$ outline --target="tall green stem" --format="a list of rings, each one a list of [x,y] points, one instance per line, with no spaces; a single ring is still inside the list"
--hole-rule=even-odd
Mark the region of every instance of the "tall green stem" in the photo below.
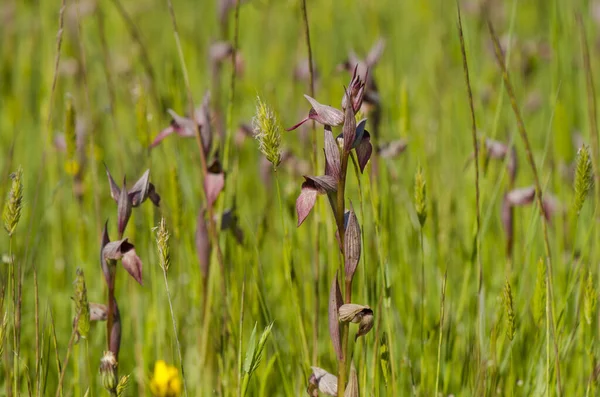
[[[342,252],[341,269],[341,274],[345,274],[345,227],[344,223],[345,203],[345,189],[346,177],[349,153],[342,152],[341,161],[341,169],[338,183],[337,192],[336,221],[338,230],[340,246]],[[349,327],[348,323],[341,323],[342,357],[338,363],[338,397],[343,397],[345,392],[346,374],[346,361],[348,354],[348,339]],[[345,280],[345,303],[351,303],[351,296],[352,290],[351,286],[352,280],[347,278]]]

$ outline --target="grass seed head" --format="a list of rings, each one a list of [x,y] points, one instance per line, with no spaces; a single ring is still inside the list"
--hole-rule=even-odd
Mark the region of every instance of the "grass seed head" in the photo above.
[[[168,272],[170,265],[170,249],[169,244],[170,234],[166,226],[166,222],[163,216],[158,226],[154,229],[156,233],[156,240],[160,263],[160,265],[164,272]]]
[[[116,388],[117,395],[118,397],[122,396],[124,392],[127,388],[129,384],[130,379],[130,375],[125,375],[120,378]]]
[[[507,328],[506,330],[506,334],[509,340],[513,340],[516,329],[516,317],[514,311],[513,298],[511,286],[507,278],[505,283],[504,290],[504,305],[506,317],[506,324]]]
[[[575,195],[573,207],[576,214],[578,215],[588,195],[594,184],[592,163],[589,148],[584,144],[578,151],[576,165],[574,185]]]
[[[419,166],[416,173],[415,178],[415,186],[414,193],[415,207],[421,227],[423,227],[426,221],[427,217],[427,201],[426,184],[424,176],[421,167]]]
[[[67,161],[65,164],[65,171],[71,175],[75,175],[79,170],[79,166],[76,158],[77,144],[76,121],[76,112],[71,95],[67,93],[65,107],[65,120],[64,131],[67,157]]]
[[[90,328],[90,306],[88,302],[87,293],[83,270],[79,268],[76,271],[76,278],[74,284],[75,294],[74,299],[76,307],[76,314],[78,314],[77,321],[75,325],[78,337],[87,338]]]
[[[282,128],[274,111],[259,97],[257,97],[256,114],[252,122],[253,126],[254,137],[258,140],[260,151],[264,154],[268,161],[272,163],[275,168],[281,163],[281,142]]]
[[[5,204],[3,212],[3,217],[4,227],[8,234],[12,236],[20,219],[23,205],[23,193],[22,170],[20,166],[15,173],[11,174],[12,183],[7,202]]]
[[[596,313],[596,308],[598,296],[598,293],[595,287],[593,277],[591,271],[588,271],[588,275],[586,281],[585,287],[584,304],[584,316],[587,324],[590,325],[592,324]]]

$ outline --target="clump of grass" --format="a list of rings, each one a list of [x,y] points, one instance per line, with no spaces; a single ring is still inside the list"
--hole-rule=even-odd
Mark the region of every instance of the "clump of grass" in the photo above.
[[[265,346],[272,329],[274,323],[270,323],[263,331],[259,339],[257,341],[257,325],[254,326],[249,342],[243,366],[243,373],[240,396],[244,396],[247,394],[249,382],[260,363]]]

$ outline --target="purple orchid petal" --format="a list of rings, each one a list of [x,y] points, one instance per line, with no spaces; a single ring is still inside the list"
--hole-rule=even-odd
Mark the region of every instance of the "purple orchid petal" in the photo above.
[[[506,194],[506,199],[511,206],[522,206],[530,204],[534,201],[536,192],[534,186],[528,186],[530,187],[518,188],[512,190]]]
[[[142,274],[142,269],[143,265],[141,260],[137,254],[134,248],[132,248],[125,253],[122,258],[122,264],[125,269],[140,285],[143,285]]]
[[[336,192],[338,183],[337,179],[332,176],[328,175],[324,175],[322,176],[304,176],[306,182],[312,183],[315,188],[319,194],[325,194],[329,193]]]
[[[362,140],[364,133],[367,120],[368,119],[362,119],[356,126],[356,132],[355,137],[352,148],[356,148],[362,141]]]
[[[356,136],[356,123],[355,114],[353,108],[347,105],[344,116],[343,135],[344,142],[343,149],[345,153],[349,153],[354,145],[354,141]],[[350,94],[346,91],[346,95],[348,98]]]
[[[225,182],[225,174],[223,171],[219,162],[215,161],[209,168],[208,172],[204,180],[204,188],[206,195],[207,207],[212,207],[214,203],[223,189]]]
[[[301,225],[309,214],[316,202],[317,194],[318,194],[317,189],[312,182],[307,181],[302,184],[301,192],[296,201],[296,208],[298,219],[297,228]]]
[[[333,135],[331,129],[326,127],[324,133],[324,148],[326,164],[325,174],[334,177],[332,178],[338,179],[341,171],[341,165],[339,148]]]
[[[153,141],[150,146],[150,148],[154,148],[155,147],[163,141],[166,137],[175,133],[175,127],[172,125],[170,125],[164,129],[157,135]]]
[[[311,119],[308,117],[306,117],[298,123],[291,127],[286,129],[287,132],[292,131],[296,129],[309,120]]]
[[[372,154],[373,149],[370,140],[370,135],[368,131],[364,130],[363,136],[360,143],[356,146],[357,161],[358,159],[359,166],[361,173],[364,172],[364,168],[365,168]]]
[[[307,95],[304,95],[306,99],[310,102],[312,108],[309,112],[309,118],[314,120],[323,125],[327,125],[335,127],[341,125],[344,121],[344,113],[338,109],[330,106],[321,104],[313,98]]]

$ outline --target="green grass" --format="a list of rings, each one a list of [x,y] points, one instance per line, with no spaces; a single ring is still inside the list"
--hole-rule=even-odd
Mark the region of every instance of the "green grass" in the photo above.
[[[257,142],[248,137],[240,145],[232,135],[224,188],[213,211],[235,207],[244,239],[240,245],[228,230],[217,236],[223,260],[213,247],[208,281],[203,279],[195,247],[196,217],[205,204],[199,148],[193,138],[169,137],[149,152],[147,145],[170,121],[168,107],[183,115],[190,107],[167,1],[67,0],[55,89],[53,93],[60,2],[6,0],[0,6],[0,196],[4,206],[11,188],[10,174],[21,166],[24,196],[21,218],[11,238],[5,232],[0,238],[0,293],[0,319],[7,318],[0,364],[0,395],[15,387],[24,395],[56,395],[63,367],[63,396],[105,395],[98,369],[106,344],[106,322],[92,324],[88,338],[68,349],[73,329],[76,268],[84,269],[88,301],[106,304],[107,290],[99,261],[103,223],[109,219],[109,235],[117,240],[117,206],[111,197],[103,162],[108,166],[118,184],[126,174],[129,187],[147,168],[162,200],[159,209],[148,202],[135,209],[125,233],[143,260],[143,286],[138,285],[118,264],[116,287],[122,326],[119,375],[132,375],[125,395],[148,396],[155,361],[162,360],[184,370],[188,395],[238,395],[243,388],[249,396],[304,395],[313,365],[338,374],[338,361],[327,330],[329,289],[341,262],[335,236],[336,222],[323,195],[303,226],[296,228],[295,202],[304,179],[284,162],[267,185],[260,176],[261,155]],[[402,138],[408,139],[408,150],[393,159],[377,158],[378,173],[357,174],[350,164],[346,189],[362,229],[362,254],[352,290],[352,302],[372,307],[376,326],[355,343],[349,338],[361,396],[444,395],[558,395],[555,362],[559,362],[563,395],[598,395],[599,325],[597,299],[600,276],[596,203],[591,192],[578,217],[571,209],[576,197],[573,182],[563,171],[576,159],[575,133],[591,146],[587,85],[577,15],[581,11],[589,43],[592,73],[598,69],[598,25],[590,16],[588,1],[493,1],[492,21],[499,36],[514,39],[506,54],[515,97],[522,112],[542,188],[560,201],[562,209],[548,226],[552,266],[552,301],[556,340],[544,317],[536,324],[541,281],[538,261],[545,256],[542,220],[535,205],[515,208],[513,259],[508,266],[500,208],[510,180],[501,161],[493,160],[480,170],[482,300],[479,306],[476,248],[475,170],[467,160],[473,151],[469,105],[465,86],[455,3],[447,0],[401,1],[308,0],[307,4],[312,51],[319,72],[314,98],[337,108],[351,76],[335,69],[353,48],[361,58],[379,37],[386,38],[386,48],[374,71],[382,106],[380,135],[372,138],[374,145]],[[276,111],[285,128],[294,124],[308,113],[309,82],[294,82],[292,69],[307,56],[300,1],[250,0],[239,7],[239,50],[244,60],[244,72],[236,76],[234,101],[230,103],[231,66],[227,60],[215,80],[207,55],[211,42],[234,35],[233,10],[224,33],[218,21],[215,2],[172,0],[194,105],[199,106],[207,89],[224,124],[231,104],[231,130],[255,116],[257,95]],[[516,145],[519,167],[515,188],[535,184],[496,60],[485,17],[464,1],[460,4],[478,134]],[[53,141],[66,131],[70,137],[68,103],[73,105],[78,129],[85,131],[85,160],[79,180],[68,171],[75,154],[58,150]],[[282,145],[308,164],[308,175],[322,175],[323,157],[314,170],[309,122],[304,132],[283,132]],[[173,317],[153,230],[164,216],[170,235],[170,266],[167,274]],[[22,270],[22,301],[19,357],[15,357],[13,287],[9,272]],[[420,165],[427,185],[427,217],[422,232],[413,199],[415,172]],[[261,331],[273,324],[258,363],[251,360]],[[514,338],[508,339],[506,290],[511,288]],[[36,327],[35,273],[39,287],[39,321]],[[322,126],[317,125],[318,154],[323,146]],[[133,25],[124,19],[116,4],[122,4]],[[444,323],[440,325],[441,301],[444,305]],[[315,282],[315,263],[318,259],[320,272]],[[424,261],[425,287],[420,286]],[[214,144],[226,146],[224,136]],[[318,227],[319,249],[314,246]],[[560,354],[555,361],[554,341]]]

